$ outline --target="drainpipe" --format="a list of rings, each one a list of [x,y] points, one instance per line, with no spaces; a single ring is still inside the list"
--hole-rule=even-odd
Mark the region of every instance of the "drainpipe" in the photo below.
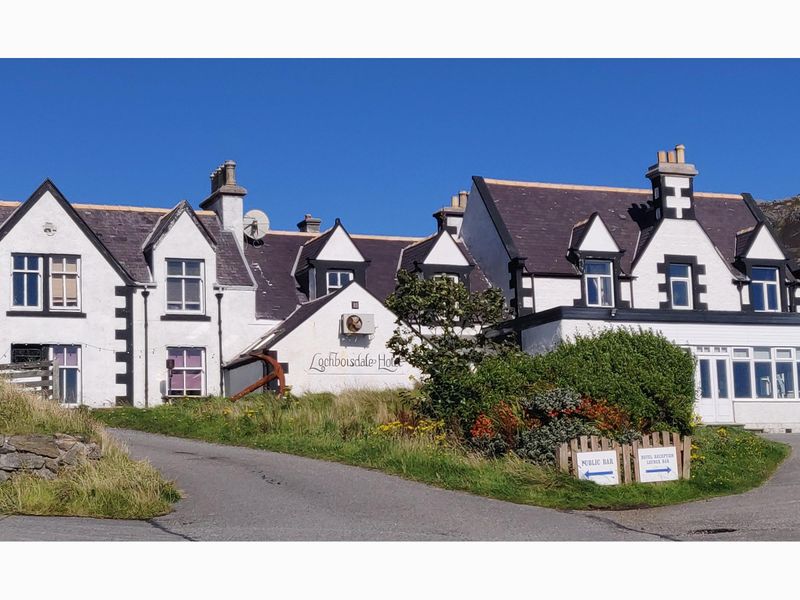
[[[219,357],[219,375],[220,379],[219,388],[219,396],[224,398],[224,381],[223,358],[222,327],[222,319],[221,304],[223,296],[223,291],[218,291],[215,295],[217,299],[218,315],[218,335]]]
[[[144,370],[145,378],[144,382],[145,408],[149,408],[149,378],[148,361],[149,357],[148,340],[148,298],[150,294],[150,290],[144,289],[142,293],[144,304]]]

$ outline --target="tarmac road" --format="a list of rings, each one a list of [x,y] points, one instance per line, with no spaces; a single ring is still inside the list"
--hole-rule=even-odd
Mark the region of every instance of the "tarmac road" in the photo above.
[[[800,463],[795,452],[774,478],[763,487],[743,495],[665,508],[617,512],[568,512],[513,504],[431,487],[367,469],[258,450],[212,444],[126,430],[115,430],[113,435],[127,444],[133,457],[149,459],[167,478],[175,479],[185,496],[172,513],[149,521],[123,521],[77,518],[59,518],[12,516],[0,518],[0,540],[451,540],[652,540],[679,539],[800,539]],[[775,436],[798,447],[800,435]],[[705,533],[717,529],[735,529],[728,533]]]

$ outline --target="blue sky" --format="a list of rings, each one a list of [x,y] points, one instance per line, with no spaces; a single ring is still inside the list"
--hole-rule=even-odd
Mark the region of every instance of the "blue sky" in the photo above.
[[[697,191],[752,192],[757,199],[776,199],[800,193],[800,62],[791,60],[406,60],[326,60],[190,60],[0,61],[0,199],[24,199],[48,176],[72,202],[172,206],[184,197],[196,206],[209,193],[209,172],[226,159],[237,160],[239,182],[249,190],[245,207],[265,210],[277,229],[292,229],[307,211],[322,218],[324,228],[340,216],[350,232],[420,235],[433,231],[432,213],[460,189],[469,189],[471,175],[536,181],[646,187],[644,173],[658,150],[684,143],[688,160],[698,166]]]

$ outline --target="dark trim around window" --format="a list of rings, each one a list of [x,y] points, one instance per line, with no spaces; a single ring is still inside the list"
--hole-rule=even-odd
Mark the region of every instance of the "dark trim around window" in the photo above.
[[[699,284],[699,275],[706,275],[706,266],[698,262],[697,256],[691,255],[665,255],[663,262],[657,263],[657,272],[664,275],[665,279],[665,283],[658,283],[658,291],[666,293],[668,301],[659,303],[659,309],[673,309],[672,303],[670,279],[669,274],[669,266],[672,264],[683,264],[690,265],[691,269],[692,295],[692,305],[689,310],[708,310],[708,304],[700,301],[700,294],[707,294],[707,286]],[[686,309],[675,309],[678,310],[688,310]]]

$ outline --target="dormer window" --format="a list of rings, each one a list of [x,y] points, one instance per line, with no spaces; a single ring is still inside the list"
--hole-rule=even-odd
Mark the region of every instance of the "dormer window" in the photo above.
[[[433,279],[448,279],[455,283],[459,283],[461,280],[458,274],[456,273],[439,272],[433,275]]]
[[[167,259],[167,310],[171,312],[184,312],[203,313],[203,303],[204,291],[203,287],[204,264],[203,260]]]
[[[779,299],[779,276],[777,268],[767,267],[753,267],[751,274],[750,292],[751,304],[754,311],[765,312],[776,312],[780,310]]]
[[[673,309],[692,309],[692,270],[691,265],[685,264],[670,264],[668,272],[670,296],[670,304]]]
[[[354,272],[351,270],[329,270],[327,273],[327,294],[344,287],[352,281],[354,277]]]
[[[613,269],[611,261],[603,260],[585,260],[584,275],[586,298],[586,305],[592,307],[612,307],[614,304],[613,289]]]

